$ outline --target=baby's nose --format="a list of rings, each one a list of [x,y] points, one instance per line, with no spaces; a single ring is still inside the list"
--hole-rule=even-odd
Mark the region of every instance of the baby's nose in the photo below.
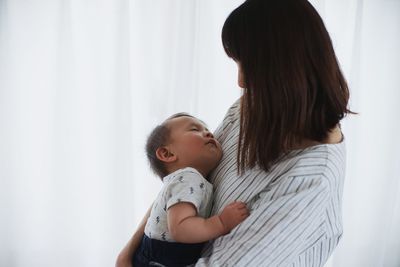
[[[206,137],[213,138],[214,138],[213,134],[211,132],[207,131],[206,132]]]

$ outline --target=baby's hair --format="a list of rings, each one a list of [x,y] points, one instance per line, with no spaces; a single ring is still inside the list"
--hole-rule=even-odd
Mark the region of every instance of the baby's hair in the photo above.
[[[169,174],[164,163],[157,158],[156,153],[157,149],[168,144],[170,137],[170,129],[167,124],[169,120],[185,116],[194,118],[193,116],[187,113],[181,112],[173,115],[169,117],[162,123],[154,128],[150,134],[147,139],[146,146],[145,148],[147,157],[149,161],[150,167],[154,173],[160,177],[161,179],[165,176]]]

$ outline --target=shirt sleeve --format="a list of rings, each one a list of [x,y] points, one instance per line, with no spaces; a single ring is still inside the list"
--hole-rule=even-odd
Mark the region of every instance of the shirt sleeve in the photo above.
[[[322,174],[317,177],[287,177],[277,184],[278,190],[265,190],[258,195],[258,200],[254,202],[250,216],[230,233],[215,240],[208,250],[207,257],[200,258],[196,265],[197,266],[291,266],[305,249],[311,246],[321,238],[326,238],[326,233],[323,221],[323,217],[330,194],[329,183]]]
[[[181,202],[185,202],[192,203],[196,208],[198,214],[202,204],[205,199],[205,193],[204,182],[204,178],[199,174],[189,170],[178,174],[168,185],[165,195],[166,211],[172,206],[176,204]]]

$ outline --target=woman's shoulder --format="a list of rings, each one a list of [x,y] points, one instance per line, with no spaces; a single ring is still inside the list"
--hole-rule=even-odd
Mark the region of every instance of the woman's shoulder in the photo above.
[[[221,143],[225,140],[226,134],[229,133],[232,128],[233,125],[238,123],[240,119],[240,104],[241,98],[239,98],[230,106],[225,115],[222,121],[219,125],[217,129],[215,130],[214,135]]]
[[[290,167],[291,175],[305,176],[321,174],[325,176],[336,175],[342,176],[344,172],[346,158],[345,141],[343,137],[339,143],[327,143],[315,145],[302,149],[293,150],[285,155],[286,160],[283,160],[286,164],[277,164],[280,166],[287,166],[288,161]]]
[[[339,124],[331,130],[330,130],[326,138],[322,142],[308,141],[306,140],[301,143],[298,148],[293,149],[287,153],[291,156],[296,158],[296,162],[300,163],[304,160],[310,159],[314,161],[317,166],[323,166],[323,161],[326,164],[330,163],[336,160],[342,163],[345,157],[345,144],[344,137],[342,133]]]
[[[240,111],[241,97],[240,97],[231,105],[225,115],[223,120],[223,124],[233,123],[234,122],[240,118]]]
[[[241,98],[243,97],[239,97],[230,107],[228,110],[227,114],[229,115],[236,114],[239,110],[240,112],[240,108]]]

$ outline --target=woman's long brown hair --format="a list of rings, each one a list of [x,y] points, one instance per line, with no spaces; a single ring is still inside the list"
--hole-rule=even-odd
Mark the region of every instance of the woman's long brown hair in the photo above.
[[[326,137],[330,129],[334,128],[347,113],[352,113],[347,107],[349,96],[348,85],[340,69],[329,35],[319,14],[307,0],[248,0],[232,12],[226,20],[222,32],[222,42],[227,55],[240,64],[244,79],[245,86],[241,102],[241,113],[239,142],[237,158],[239,171],[243,172],[245,168],[251,168],[257,165],[267,171],[280,156],[305,139],[322,142]]]

